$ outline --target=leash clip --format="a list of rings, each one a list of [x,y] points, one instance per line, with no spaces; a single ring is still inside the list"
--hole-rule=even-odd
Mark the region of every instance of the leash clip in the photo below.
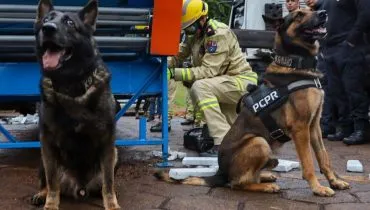
[[[321,83],[319,79],[314,79],[314,82],[317,88],[321,89],[322,87]]]

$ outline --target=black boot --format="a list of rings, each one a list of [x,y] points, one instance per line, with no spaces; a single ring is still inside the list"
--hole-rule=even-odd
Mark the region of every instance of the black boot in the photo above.
[[[336,133],[334,134],[329,134],[327,137],[328,140],[331,141],[341,141],[345,138],[350,136],[352,134],[353,130],[354,129],[350,126],[340,126],[339,128],[338,126]]]
[[[345,138],[344,137],[343,143],[347,144],[348,145],[352,145],[363,144],[367,142],[366,133],[366,128],[368,127],[367,123],[368,125],[367,121],[363,120],[359,121],[355,121],[354,127],[355,125],[355,130],[349,137]]]
[[[184,125],[190,125],[194,124],[194,120],[190,119],[185,119],[184,121],[179,124]]]
[[[153,125],[150,129],[151,132],[162,132],[162,123],[160,122],[156,123],[158,124]],[[168,127],[168,132],[172,131],[171,130],[171,125],[169,122]]]
[[[327,125],[323,125],[321,126],[322,130],[322,137],[325,138],[326,138],[330,135],[334,135],[335,133],[335,127]]]
[[[348,137],[343,139],[343,143],[344,143],[348,145],[352,145],[363,144],[367,142],[367,139],[365,137],[365,131],[363,130],[358,130],[354,132]]]

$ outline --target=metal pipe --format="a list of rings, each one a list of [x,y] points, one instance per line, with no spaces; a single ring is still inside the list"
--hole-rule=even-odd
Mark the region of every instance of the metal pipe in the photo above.
[[[122,26],[127,25],[125,26],[136,25],[147,25],[148,23],[148,21],[125,21],[107,20],[98,20],[97,23],[97,25],[107,25]],[[35,21],[34,19],[12,18],[0,18],[0,23],[34,23]]]
[[[128,43],[146,44],[150,39],[147,37],[117,37],[99,36],[95,36],[95,40],[100,44],[105,44],[109,43],[113,44]],[[36,41],[34,36],[30,36],[24,35],[16,36],[0,35],[0,42],[3,43],[19,43],[32,42]]]
[[[147,15],[149,14],[151,10],[146,8],[126,8],[106,7],[100,7],[98,8],[99,14],[103,13],[114,14],[138,15]],[[0,12],[34,12],[38,9],[36,5],[19,5],[1,4],[0,7]],[[82,7],[70,6],[54,6],[55,10],[65,11],[69,11],[74,12],[78,11],[83,8]]]
[[[116,14],[99,14],[98,22],[100,20],[111,20],[130,21],[148,21],[149,19],[149,15],[133,15],[129,16]],[[31,19],[35,19],[36,14],[34,13],[18,13],[11,12],[13,13],[5,12],[0,12],[0,18],[16,18]]]

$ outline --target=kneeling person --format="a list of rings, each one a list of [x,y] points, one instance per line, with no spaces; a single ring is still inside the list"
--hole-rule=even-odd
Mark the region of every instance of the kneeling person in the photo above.
[[[227,25],[207,17],[208,11],[208,5],[204,2],[200,0],[184,0],[183,5],[182,28],[185,32],[187,36],[193,36],[186,44],[182,45],[180,51],[177,56],[173,57],[173,61],[169,62],[169,78],[179,81],[191,82],[190,94],[192,99],[203,113],[209,130],[210,135],[214,140],[214,148],[201,156],[217,156],[218,148],[223,138],[236,118],[236,106],[239,100],[246,92],[246,88],[248,84],[257,84],[257,75],[251,68],[240,48],[236,35],[231,31]],[[175,68],[182,60],[191,55],[193,59],[193,68]]]

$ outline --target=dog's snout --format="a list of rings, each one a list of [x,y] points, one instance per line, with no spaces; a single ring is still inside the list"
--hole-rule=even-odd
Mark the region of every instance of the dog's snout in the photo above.
[[[324,19],[326,19],[327,15],[327,12],[325,10],[321,10],[317,12],[319,13],[318,14],[319,18]]]
[[[57,30],[57,25],[54,23],[46,22],[48,23],[43,24],[42,29],[43,33],[50,35],[56,32]]]

